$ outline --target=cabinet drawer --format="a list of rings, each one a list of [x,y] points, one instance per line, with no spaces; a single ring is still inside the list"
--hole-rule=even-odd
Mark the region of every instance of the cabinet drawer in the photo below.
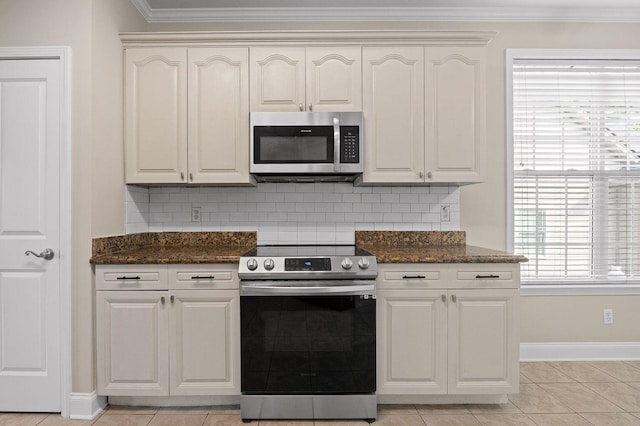
[[[397,269],[393,266],[389,267],[381,268],[377,284],[379,288],[426,288],[441,287],[444,276],[443,270],[437,269],[408,268],[405,264],[403,269]]]
[[[167,290],[167,274],[165,265],[98,265],[96,268],[96,290]]]
[[[169,265],[168,271],[169,277],[169,285],[171,289],[239,289],[239,281],[237,275],[237,268],[233,268],[225,264],[220,265]]]
[[[519,265],[514,266],[510,264],[499,264],[483,265],[475,264],[468,267],[454,269],[455,286],[459,288],[517,288],[519,285]]]

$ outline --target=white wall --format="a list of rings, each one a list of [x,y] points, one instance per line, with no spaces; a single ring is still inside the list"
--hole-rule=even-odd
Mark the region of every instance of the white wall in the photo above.
[[[0,46],[70,46],[72,53],[71,143],[72,147],[71,172],[71,191],[72,253],[63,255],[71,257],[72,267],[72,340],[73,376],[72,391],[77,392],[92,392],[95,388],[93,329],[93,300],[92,271],[88,261],[91,255],[91,238],[96,235],[91,228],[95,227],[108,234],[124,232],[124,193],[122,173],[117,173],[118,168],[122,170],[122,131],[122,107],[121,46],[116,33],[120,30],[143,30],[146,24],[129,0],[69,0],[61,1],[39,0],[0,0]],[[92,215],[95,193],[102,193],[104,198],[98,203],[98,214]],[[112,120],[107,126],[99,125],[109,113]],[[93,154],[95,146],[99,160],[94,168]],[[106,139],[111,147],[106,149],[98,142]],[[112,208],[103,208],[102,201],[110,204]],[[113,132],[104,132],[113,124]],[[111,150],[114,155],[103,155]]]

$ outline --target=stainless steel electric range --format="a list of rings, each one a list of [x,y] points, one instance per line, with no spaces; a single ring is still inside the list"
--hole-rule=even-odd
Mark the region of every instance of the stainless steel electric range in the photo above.
[[[376,317],[375,282],[378,272],[376,260],[371,254],[353,245],[317,245],[309,246],[259,246],[241,258],[239,267],[241,318],[241,416],[244,421],[259,419],[364,419],[372,423],[377,418],[376,381]]]

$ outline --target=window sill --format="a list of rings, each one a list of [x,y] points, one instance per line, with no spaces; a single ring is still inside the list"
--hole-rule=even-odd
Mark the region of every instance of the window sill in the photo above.
[[[640,284],[629,284],[625,285],[609,284],[576,285],[556,284],[540,285],[526,284],[521,286],[520,292],[521,296],[548,296],[555,295],[559,296],[604,295],[640,295]]]

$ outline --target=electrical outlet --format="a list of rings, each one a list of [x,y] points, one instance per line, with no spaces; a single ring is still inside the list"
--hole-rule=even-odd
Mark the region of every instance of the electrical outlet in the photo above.
[[[201,222],[201,207],[197,206],[193,206],[191,209],[191,222]]]
[[[607,308],[606,307],[603,311],[603,318],[604,324],[608,325],[613,324],[613,309]]]
[[[443,222],[449,222],[450,220],[450,205],[441,205],[440,216],[440,221]]]

